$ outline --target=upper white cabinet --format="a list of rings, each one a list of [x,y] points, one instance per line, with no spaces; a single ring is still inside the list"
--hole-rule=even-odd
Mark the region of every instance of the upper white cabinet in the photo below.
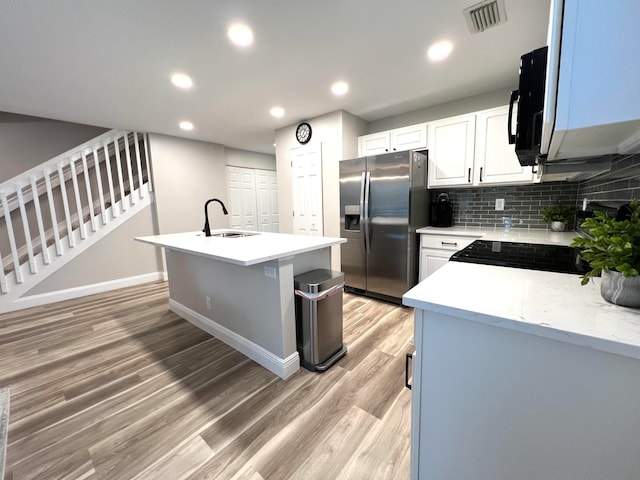
[[[427,124],[424,123],[396,129],[367,135],[359,137],[359,144],[358,146],[359,156],[382,154],[395,151],[402,151],[418,149],[423,149],[427,147]]]
[[[472,185],[474,180],[473,173],[475,131],[476,115],[463,115],[432,122],[428,124],[429,137],[428,141],[429,147],[429,166],[428,171],[429,187]]]
[[[506,129],[508,118],[508,105],[480,112],[476,116],[476,139],[474,161],[474,185],[491,184],[520,183],[530,183],[534,181],[534,175],[531,167],[525,167],[521,166],[515,153],[514,146],[509,144]]]
[[[599,0],[553,0],[551,6],[551,18],[548,41],[549,47],[541,151],[548,154],[548,160],[565,159],[616,153],[635,153],[640,151],[640,96],[637,91],[640,80],[640,63],[638,59],[640,4],[637,0],[622,0],[611,2]]]
[[[499,184],[514,184],[533,183],[537,180],[531,168],[521,166],[515,153],[513,145],[509,145],[507,133],[508,105],[470,114],[444,119],[429,123],[429,187],[477,186]]]

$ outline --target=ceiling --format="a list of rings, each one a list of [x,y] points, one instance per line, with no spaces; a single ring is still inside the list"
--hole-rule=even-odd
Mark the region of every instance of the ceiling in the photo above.
[[[504,0],[508,21],[474,36],[468,31],[462,10],[478,0],[137,0],[80,1],[0,0],[0,110],[105,127],[161,133],[213,142],[230,147],[272,154],[275,129],[341,109],[371,121],[453,100],[516,85],[520,54],[545,44],[550,0]],[[245,50],[230,44],[226,31],[234,20],[251,25],[256,42]],[[425,58],[428,45],[444,38],[455,43],[451,57],[439,63],[431,63]],[[189,91],[176,89],[169,80],[174,72],[188,73],[195,84]],[[351,88],[345,96],[337,97],[330,92],[332,82],[346,80]],[[285,115],[277,120],[268,113],[274,104],[285,108]],[[189,133],[177,127],[181,120],[190,120],[196,127]]]

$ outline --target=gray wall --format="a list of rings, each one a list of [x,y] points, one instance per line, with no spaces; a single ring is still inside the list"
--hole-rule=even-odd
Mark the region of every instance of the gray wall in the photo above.
[[[162,259],[159,249],[134,241],[133,237],[153,235],[155,230],[152,205],[140,212],[65,265],[28,292],[25,296],[45,293],[131,277],[163,271]]]
[[[469,97],[433,106],[416,110],[390,117],[370,122],[368,129],[368,133],[374,133],[440,119],[506,105],[509,104],[510,90],[499,90]]]
[[[270,155],[254,152],[229,148],[225,148],[225,164],[231,166],[276,171],[276,160],[275,155]]]
[[[204,204],[207,199],[217,198],[227,203],[226,171],[225,166],[225,148],[221,145],[157,134],[149,134],[150,154],[155,192],[155,206],[157,214],[159,231],[162,234],[202,230],[204,223]],[[209,217],[211,228],[227,228],[229,224],[229,217],[222,214],[219,204],[210,204]]]
[[[0,183],[7,180],[103,133],[109,129],[36,117],[0,112]]]

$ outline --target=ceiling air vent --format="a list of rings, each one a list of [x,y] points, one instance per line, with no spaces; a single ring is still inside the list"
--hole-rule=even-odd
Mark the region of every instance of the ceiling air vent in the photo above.
[[[506,13],[504,5],[504,0],[486,0],[467,8],[463,12],[469,29],[472,34],[479,33],[484,31],[506,21]]]

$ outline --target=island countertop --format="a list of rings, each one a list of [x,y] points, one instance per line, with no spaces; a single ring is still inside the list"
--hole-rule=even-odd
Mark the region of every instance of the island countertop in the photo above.
[[[246,233],[250,236],[230,238],[212,236],[207,238],[202,232],[192,232],[136,237],[135,240],[220,261],[243,266],[247,266],[312,251],[346,242],[346,239],[337,237],[323,237],[263,232],[250,232],[239,230],[232,230],[238,233]],[[228,229],[212,230],[212,234],[231,231]]]
[[[585,286],[580,286],[580,277],[576,275],[466,263],[450,262],[402,296],[404,305],[538,336],[633,358],[640,359],[640,310],[613,305],[605,301],[600,295],[599,278]]]

